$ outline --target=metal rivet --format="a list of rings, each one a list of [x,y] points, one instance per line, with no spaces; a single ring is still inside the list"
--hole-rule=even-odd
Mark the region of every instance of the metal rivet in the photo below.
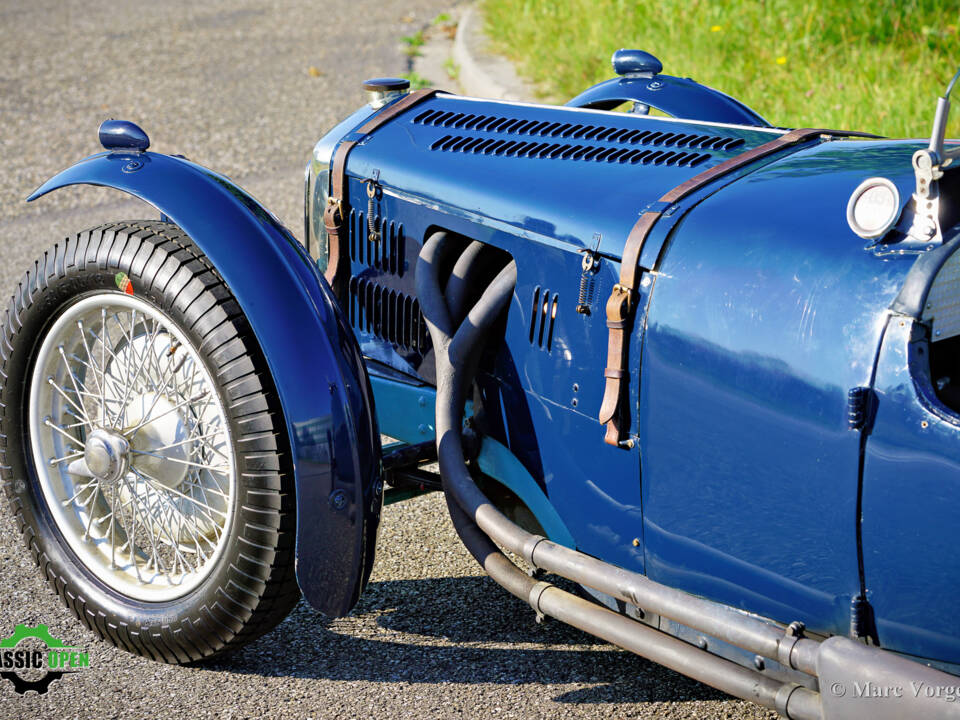
[[[640,545],[640,541],[638,538],[634,538],[632,542],[633,546],[635,547],[639,547]]]
[[[708,646],[708,643],[705,637],[700,637],[698,641],[698,645],[702,650],[706,650]]]
[[[578,383],[574,383],[572,387],[574,393],[576,393],[579,391],[579,387]]]
[[[577,407],[578,403],[578,402],[577,398],[573,398],[571,401],[571,404],[573,408]]]
[[[428,434],[427,433],[428,429],[426,425],[421,423],[418,427],[418,432],[422,435]]]
[[[754,658],[754,665],[758,671],[763,671],[765,668],[765,661],[763,657],[757,654]]]
[[[343,510],[347,505],[347,497],[345,491],[338,489],[333,492],[329,497],[329,502],[331,506],[334,509],[338,511]]]
[[[921,427],[923,428],[927,428],[928,426],[928,422],[924,420],[925,421],[921,421]]]

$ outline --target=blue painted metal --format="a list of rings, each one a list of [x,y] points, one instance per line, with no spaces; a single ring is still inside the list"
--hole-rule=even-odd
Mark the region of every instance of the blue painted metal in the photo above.
[[[650,53],[641,50],[624,48],[614,52],[611,61],[614,72],[618,75],[625,76],[632,76],[643,75],[647,77],[651,77],[661,72],[663,68],[661,61]]]
[[[567,547],[575,548],[575,541],[558,514],[536,481],[514,455],[506,447],[489,437],[484,437],[477,460],[481,470],[504,485],[518,496],[532,513],[549,539]]]
[[[589,88],[566,103],[570,107],[610,110],[626,102],[637,102],[657,109],[677,118],[729,124],[769,127],[769,123],[753,110],[738,100],[719,91],[689,79],[659,74],[652,78],[627,75],[602,82]]]
[[[384,434],[411,444],[431,439],[435,434],[435,406],[436,390],[432,386],[390,377],[378,371],[376,363],[369,374],[376,402],[379,426]],[[569,547],[576,547],[573,538],[555,509],[550,503],[540,485],[514,454],[502,444],[490,437],[484,437],[477,460],[482,471],[514,492],[530,510],[550,539]],[[472,415],[472,402],[467,404],[466,416]]]
[[[369,137],[351,154],[349,192],[363,206],[363,181],[376,171],[383,194],[376,213],[403,229],[406,244],[393,271],[356,246],[351,273],[395,293],[414,294],[410,272],[423,238],[438,227],[505,249],[518,264],[518,280],[502,347],[491,370],[479,379],[484,429],[516,459],[581,550],[667,583],[783,622],[801,620],[818,632],[848,634],[852,602],[864,589],[877,614],[882,643],[939,662],[956,661],[957,634],[946,618],[958,570],[950,567],[937,581],[932,617],[925,619],[935,562],[913,562],[916,592],[904,592],[898,575],[918,547],[908,539],[925,516],[924,541],[946,553],[953,532],[947,516],[956,494],[946,479],[906,505],[911,522],[898,519],[900,465],[882,471],[887,445],[873,444],[868,418],[850,427],[849,392],[870,387],[890,304],[917,301],[910,268],[942,263],[937,253],[903,254],[883,243],[869,247],[847,227],[844,210],[850,194],[864,178],[881,174],[895,182],[906,206],[913,188],[910,154],[923,144],[894,141],[816,141],[779,153],[716,181],[666,211],[644,248],[641,265],[656,270],[643,276],[631,349],[630,405],[637,409],[632,434],[639,440],[639,456],[603,445],[594,415],[600,403],[606,332],[601,306],[618,274],[623,241],[642,209],[693,174],[772,138],[774,131],[579,110],[533,107],[439,96]],[[700,134],[743,141],[737,147],[715,152],[697,168],[616,161],[634,130],[664,133],[645,138],[651,149],[669,152],[676,136]],[[350,315],[365,354],[404,373],[432,382],[431,348],[412,351]],[[575,313],[581,249],[592,248],[596,232],[602,258],[591,316]],[[648,78],[609,81],[581,101],[649,100],[651,93],[683,89],[681,80],[651,90]],[[955,474],[952,451],[940,451],[952,430],[944,426],[923,457]],[[540,342],[537,315],[545,297],[558,302],[549,349]],[[863,504],[864,573],[858,543],[858,497],[863,446],[867,448]],[[691,115],[705,118],[704,101],[690,84]],[[388,413],[401,426],[408,410],[400,400]],[[735,122],[763,122],[734,107]],[[876,375],[883,421],[883,381],[890,368]],[[897,376],[901,396],[909,375]]]
[[[918,144],[839,141],[808,146],[764,166],[702,200],[678,224],[660,251],[642,348],[639,409],[647,570],[653,579],[779,620],[798,619],[820,632],[847,634],[850,626],[850,604],[861,588],[856,531],[860,433],[849,428],[848,390],[870,384],[886,314],[916,257],[882,257],[867,251],[845,222],[846,199],[863,178],[881,171],[907,196],[914,181],[909,159]]]
[[[422,238],[438,227],[486,242],[522,259],[516,295],[508,316],[505,345],[491,373],[480,376],[484,414],[490,435],[510,450],[546,495],[580,548],[637,571],[643,568],[642,533],[637,457],[601,444],[556,443],[552,437],[594,437],[598,428],[595,416],[602,394],[602,376],[597,371],[595,354],[574,351],[582,347],[601,348],[606,341],[606,328],[600,317],[576,313],[580,258],[567,243],[560,243],[536,233],[524,234],[498,220],[403,193],[394,185],[396,171],[388,155],[380,160],[384,196],[378,206],[388,221],[401,218],[407,240],[405,274],[383,271],[367,253],[352,255],[352,276],[382,285],[381,297],[392,292],[414,295],[412,270]],[[433,422],[432,387],[390,385],[380,378],[384,367],[433,383],[433,351],[428,347],[422,355],[381,336],[385,333],[358,311],[355,298],[347,298],[345,311],[366,355],[372,362],[372,379],[383,433],[412,442],[423,441],[417,426]],[[551,350],[540,345],[538,332],[530,342],[534,291],[558,297]],[[598,277],[594,313],[602,313],[602,299],[616,280],[617,264],[604,259]],[[358,177],[349,183],[352,198],[367,197]],[[358,223],[350,237],[365,240],[364,226]],[[430,392],[427,409],[419,407],[419,398]],[[353,150],[358,154],[366,149],[366,144]],[[356,166],[351,155],[351,175]],[[351,239],[351,253],[358,251]],[[368,144],[379,140],[380,131]]]
[[[415,203],[441,209],[444,216],[461,217],[493,230],[564,249],[593,248],[593,235],[601,234],[600,252],[617,258],[640,210],[669,190],[702,171],[778,136],[783,131],[749,127],[720,127],[694,121],[559,107],[517,105],[503,102],[438,95],[387,124],[351,152],[348,171],[357,180],[349,187],[354,209],[365,210],[367,201],[361,182],[378,171],[387,204],[391,195],[415,198]],[[396,215],[390,218],[405,224],[405,236],[420,240],[412,224],[416,218]],[[572,212],[573,207],[589,208],[591,212]]]
[[[146,151],[150,145],[149,137],[140,127],[129,121],[109,119],[103,122],[99,129],[98,134],[101,145],[107,150]]]
[[[956,605],[960,559],[956,533],[958,499],[960,495],[960,417],[938,399],[930,381],[928,330],[907,315],[895,314],[890,316],[879,357],[874,387],[878,398],[874,425],[866,445],[863,487],[863,527],[864,567],[869,600],[874,608],[880,645],[917,656],[960,663],[960,637],[957,630]]]
[[[235,294],[260,342],[278,390],[294,452],[298,507],[297,578],[309,602],[327,614],[344,614],[352,607],[369,574],[380,507],[380,441],[364,364],[353,335],[343,321],[333,295],[302,247],[279,222],[230,180],[194,163],[160,154],[112,152],[91,156],[51,178],[29,197],[31,201],[65,185],[88,184],[116,188],[152,204],[184,230],[205,253]],[[140,163],[131,173],[131,162]]]
[[[408,444],[422,443],[435,438],[435,401],[436,391],[434,387],[412,379],[404,380],[389,376],[374,365],[370,373],[370,381],[377,409],[377,418],[380,431],[387,436]]]

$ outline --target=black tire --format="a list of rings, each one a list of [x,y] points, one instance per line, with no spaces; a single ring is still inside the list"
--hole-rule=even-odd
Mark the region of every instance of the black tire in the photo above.
[[[277,395],[263,353],[238,303],[211,263],[181,230],[168,222],[140,221],[108,224],[81,233],[51,247],[22,278],[6,312],[0,355],[0,470],[8,503],[25,543],[52,589],[88,628],[113,645],[135,654],[170,663],[189,663],[232,650],[274,628],[300,599],[294,572],[295,504],[290,446]],[[188,594],[162,602],[139,600],[117,591],[92,572],[66,542],[40,487],[30,443],[28,413],[31,375],[36,353],[55,319],[83,297],[121,292],[118,273],[126,273],[138,297],[163,312],[192,343],[215,387],[229,427],[235,472],[231,519],[225,521],[226,543],[208,575]]]

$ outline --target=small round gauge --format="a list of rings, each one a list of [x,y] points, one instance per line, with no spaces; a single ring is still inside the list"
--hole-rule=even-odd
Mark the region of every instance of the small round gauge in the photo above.
[[[886,178],[874,177],[866,180],[859,185],[850,197],[847,208],[847,220],[852,230],[862,238],[869,239],[882,237],[896,222],[900,209],[900,195],[895,185]]]

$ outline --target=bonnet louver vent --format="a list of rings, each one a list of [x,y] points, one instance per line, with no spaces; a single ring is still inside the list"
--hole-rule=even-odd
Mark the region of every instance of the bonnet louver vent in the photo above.
[[[509,157],[540,159],[563,159],[613,163],[649,164],[693,167],[709,159],[712,155],[704,153],[630,148],[564,143],[509,140],[456,135],[447,135],[432,144],[429,149],[436,151],[459,152]]]
[[[370,241],[368,223],[364,212],[351,209],[349,215],[350,256],[352,260],[400,277],[405,273],[405,237],[402,224],[376,217],[374,222],[381,238],[377,241]]]
[[[741,138],[692,133],[683,133],[610,127],[590,124],[536,120],[528,120],[480,114],[461,113],[431,109],[419,114],[413,119],[413,123],[434,127],[504,134],[523,135],[545,138],[554,138],[636,145],[645,145],[719,151],[732,150],[745,142]]]
[[[539,286],[534,289],[532,302],[529,338],[531,344],[551,352],[552,346],[554,324],[557,312],[559,296],[555,293],[551,296],[550,290],[542,290]]]
[[[401,348],[414,351],[422,355],[426,353],[430,346],[428,331],[417,299],[364,278],[352,277],[349,284],[349,318],[351,325],[359,331],[371,334],[377,338],[392,343]]]

